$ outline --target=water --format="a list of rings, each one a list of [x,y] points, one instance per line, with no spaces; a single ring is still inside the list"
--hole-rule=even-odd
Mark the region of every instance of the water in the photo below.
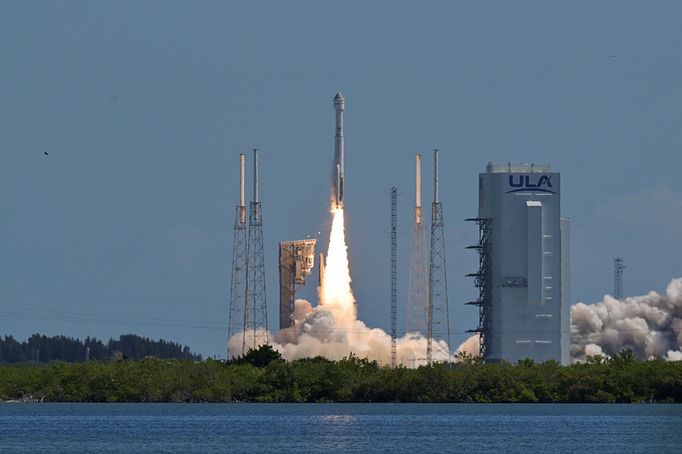
[[[421,454],[435,452],[566,452],[593,451],[618,453],[653,452],[682,452],[682,406],[669,405],[485,404],[145,404],[0,404],[0,452],[7,452],[258,452],[406,452]]]

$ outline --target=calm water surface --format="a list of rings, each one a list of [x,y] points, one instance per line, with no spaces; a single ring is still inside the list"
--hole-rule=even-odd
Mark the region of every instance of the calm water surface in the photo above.
[[[418,454],[433,452],[595,452],[632,453],[637,452],[682,453],[682,405],[546,405],[400,404],[13,404],[0,404],[0,451],[5,452],[277,452],[408,452]]]

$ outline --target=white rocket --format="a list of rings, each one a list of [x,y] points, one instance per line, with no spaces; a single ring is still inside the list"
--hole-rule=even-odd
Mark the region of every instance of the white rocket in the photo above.
[[[334,200],[335,208],[343,208],[344,188],[344,147],[343,124],[343,114],[345,106],[345,99],[340,92],[335,95],[333,102],[336,114],[336,126],[335,141],[333,173]]]

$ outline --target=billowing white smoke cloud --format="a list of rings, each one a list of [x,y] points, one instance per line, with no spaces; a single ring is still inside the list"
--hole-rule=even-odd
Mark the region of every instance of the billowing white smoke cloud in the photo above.
[[[571,307],[571,354],[574,360],[583,360],[588,356],[601,354],[610,355],[624,349],[632,349],[640,360],[658,356],[671,360],[682,360],[682,278],[672,279],[667,288],[664,296],[653,291],[644,296],[628,297],[620,301],[607,295],[601,302],[590,305],[578,303]]]
[[[294,326],[269,335],[270,343],[287,360],[321,356],[333,360],[339,360],[352,354],[358,357],[376,361],[385,365],[391,363],[391,336],[382,330],[368,327],[356,317],[355,300],[350,286],[351,282],[343,226],[343,209],[335,209],[333,222],[323,279],[319,292],[320,304],[313,308],[308,301],[300,300],[295,301]],[[419,333],[409,333],[396,342],[397,363],[410,367],[416,367],[427,363],[427,339]],[[449,361],[449,349],[447,342],[434,340],[432,347],[432,360],[437,361]],[[230,352],[241,352],[243,333],[238,333],[229,340]]]
[[[663,357],[671,361],[682,361],[682,278],[672,279],[667,288],[664,296],[653,291],[643,296],[629,297],[619,301],[608,295],[601,302],[590,305],[578,303],[571,307],[571,354],[573,361],[584,361],[587,356],[604,355],[612,355],[624,349],[631,349],[639,359],[647,359],[653,357]],[[460,345],[456,352],[465,352],[472,355],[478,355],[479,341],[478,335],[473,335]]]
[[[344,320],[333,310],[321,305],[314,308],[305,300],[296,300],[296,323],[294,327],[276,332],[273,338],[275,348],[280,351],[285,359],[291,360],[309,357],[322,356],[329,359],[338,360],[353,354],[359,357],[377,361],[382,364],[390,364],[390,335],[381,329],[367,327],[364,322],[356,319]],[[426,363],[426,339],[418,334],[409,334],[397,340],[397,361],[406,366],[411,367]],[[448,358],[448,347],[444,341],[433,343],[433,360],[445,362]]]
[[[624,349],[631,349],[640,360],[658,356],[674,361],[682,361],[682,277],[670,281],[664,296],[653,291],[645,295],[617,300],[608,295],[599,303],[588,305],[579,302],[571,307],[571,354],[573,361],[584,361],[587,356],[602,355],[612,355]],[[288,360],[319,356],[337,360],[352,354],[385,364],[390,364],[390,336],[382,330],[369,328],[350,311],[335,311],[333,307],[318,306],[314,308],[306,300],[297,300],[295,308],[295,326],[270,335],[271,343]],[[426,364],[426,338],[419,333],[409,333],[397,341],[397,358],[399,363],[409,367]],[[465,352],[474,356],[478,354],[479,338],[475,334],[460,345],[456,352]],[[444,340],[433,344],[433,358],[437,361],[446,361],[448,357],[448,347]],[[241,351],[242,334],[238,333],[230,341],[230,351]],[[258,333],[259,338],[264,338],[264,333]]]
[[[352,355],[386,364],[391,362],[391,337],[381,329],[368,327],[356,317],[355,299],[352,292],[343,222],[343,209],[335,209],[323,281],[319,291],[320,304],[316,307],[304,300],[295,301],[294,326],[268,335],[271,344],[287,360],[321,356],[334,361]],[[579,303],[571,307],[571,354],[574,361],[580,361],[591,355],[611,355],[629,347],[641,359],[659,356],[672,360],[682,360],[682,277],[671,281],[664,296],[652,291],[644,296],[624,298],[621,302],[607,295],[602,302],[591,305]],[[415,367],[427,363],[427,339],[419,333],[409,333],[397,341],[397,362],[408,367]],[[432,357],[434,361],[447,361],[455,355],[450,356],[447,342],[433,340]],[[474,335],[461,344],[457,351],[477,356],[479,345],[478,335]],[[229,340],[230,352],[241,352],[243,333],[238,333]],[[266,332],[256,332],[257,339],[265,339]]]
[[[476,334],[471,336],[460,345],[457,350],[455,354],[461,353],[465,353],[472,356],[479,356],[480,338],[478,334]]]
[[[322,305],[313,308],[308,301],[300,299],[295,302],[295,323],[293,327],[277,331],[269,336],[271,345],[281,353],[283,358],[290,360],[321,356],[333,360],[339,360],[352,354],[358,357],[376,361],[385,365],[391,363],[390,348],[391,336],[381,329],[367,327],[364,322],[356,319],[339,323],[334,312]],[[396,349],[398,363],[408,367],[415,367],[426,364],[427,339],[419,333],[409,333],[397,340]],[[446,342],[433,340],[433,361],[448,361],[448,347]],[[240,352],[242,345],[242,332],[231,337],[229,344],[230,352]],[[477,346],[470,353],[477,352]],[[258,338],[265,338],[262,334]]]

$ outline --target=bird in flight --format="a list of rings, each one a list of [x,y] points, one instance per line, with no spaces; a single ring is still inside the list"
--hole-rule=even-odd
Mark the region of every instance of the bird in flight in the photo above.
[[[46,156],[50,156],[48,152],[44,152],[42,153]]]

